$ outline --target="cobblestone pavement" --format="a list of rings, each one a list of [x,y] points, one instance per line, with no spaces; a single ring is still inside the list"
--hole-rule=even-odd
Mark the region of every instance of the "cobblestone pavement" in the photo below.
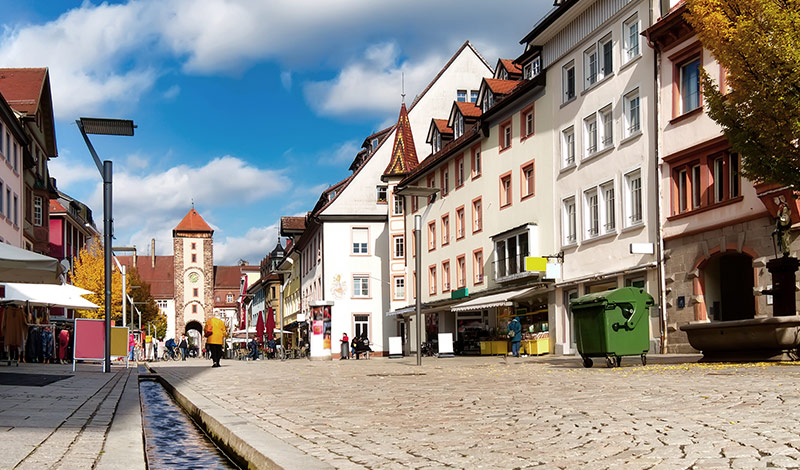
[[[43,387],[0,385],[0,468],[26,470],[57,469],[72,470],[118,468],[115,463],[106,461],[102,456],[109,452],[124,460],[126,469],[144,468],[141,439],[136,450],[136,442],[125,432],[116,431],[110,435],[113,421],[123,421],[118,405],[123,396],[138,408],[137,376],[134,369],[114,368],[110,374],[101,373],[99,366],[79,365],[80,370],[73,374],[71,366],[30,364],[14,368],[3,368],[3,373],[25,375],[58,375],[67,377]],[[133,425],[133,437],[137,436],[135,419]],[[124,436],[125,442],[120,443],[116,437]]]
[[[444,359],[425,358],[423,367],[416,367],[414,358],[321,362],[302,360],[245,362],[224,360],[221,368],[212,369],[206,361],[198,359],[184,363],[157,363],[152,366],[177,389],[190,389],[277,438],[339,469],[443,468],[656,469],[800,468],[799,390],[800,364],[680,364],[632,365],[637,359],[626,358],[621,368],[582,368],[579,359],[481,357]]]

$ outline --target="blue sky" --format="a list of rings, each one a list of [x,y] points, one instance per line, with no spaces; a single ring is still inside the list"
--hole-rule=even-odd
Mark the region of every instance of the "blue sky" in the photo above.
[[[428,83],[464,41],[470,40],[493,67],[498,57],[515,58],[523,51],[519,41],[553,5],[545,0],[378,1],[374,0],[136,0],[111,2],[30,0],[4,3],[0,48],[2,67],[49,67],[54,100],[59,157],[50,162],[51,176],[57,178],[59,189],[91,206],[99,228],[102,224],[102,199],[100,177],[73,121],[82,116],[132,119],[138,126],[135,137],[91,136],[101,158],[114,161],[114,191],[115,245],[136,245],[146,254],[152,237],[158,254],[171,254],[171,230],[192,204],[215,229],[215,264],[231,264],[242,258],[256,264],[275,244],[281,215],[300,215],[311,209],[323,189],[347,176],[349,165],[364,137],[396,120],[400,102],[400,76],[403,72],[408,102]]]

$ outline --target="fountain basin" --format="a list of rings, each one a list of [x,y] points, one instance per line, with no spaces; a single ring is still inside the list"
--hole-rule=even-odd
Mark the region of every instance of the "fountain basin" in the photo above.
[[[800,345],[800,315],[775,317],[760,317],[752,319],[718,322],[694,322],[681,326],[680,329],[686,332],[691,346],[702,352],[704,361],[719,361],[723,360],[742,361],[783,360],[797,360],[796,350]]]

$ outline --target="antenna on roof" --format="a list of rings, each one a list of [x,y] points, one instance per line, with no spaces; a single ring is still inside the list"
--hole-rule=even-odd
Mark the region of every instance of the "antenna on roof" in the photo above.
[[[404,72],[401,72],[401,93],[402,103],[406,102],[405,101],[404,82]]]
[[[192,197],[191,199],[192,209],[194,209],[194,202]]]

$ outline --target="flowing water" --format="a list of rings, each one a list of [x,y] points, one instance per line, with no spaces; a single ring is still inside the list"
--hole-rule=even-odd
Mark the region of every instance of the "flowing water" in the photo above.
[[[229,460],[183,411],[167,392],[159,382],[144,379],[140,384],[140,392],[145,440],[145,448],[149,470],[196,469],[216,469],[235,470],[239,468]]]

